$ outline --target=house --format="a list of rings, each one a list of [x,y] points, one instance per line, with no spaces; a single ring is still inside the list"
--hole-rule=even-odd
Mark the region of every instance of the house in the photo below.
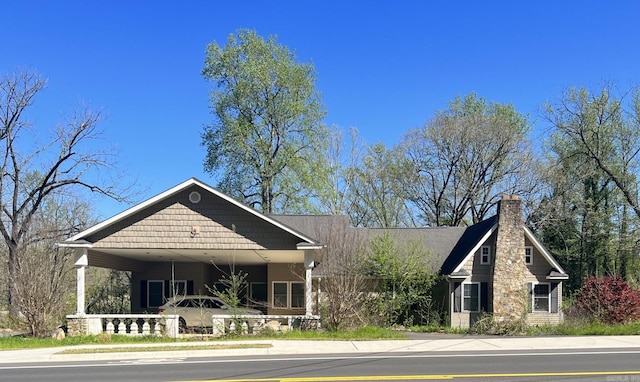
[[[207,294],[225,275],[242,272],[247,275],[248,298],[273,315],[312,314],[311,271],[322,256],[324,247],[313,239],[287,226],[240,203],[196,179],[192,178],[158,195],[80,233],[60,243],[61,247],[72,248],[76,250],[75,264],[77,276],[76,301],[77,310],[74,317],[83,317],[85,313],[85,271],[88,266],[131,271],[131,313],[156,313],[159,306],[172,296],[183,294]]]
[[[442,284],[435,289],[443,292],[434,296],[434,301],[444,309],[451,327],[467,328],[486,313],[491,313],[496,320],[513,321],[523,319],[530,325],[557,324],[562,321],[562,281],[568,279],[568,275],[526,226],[523,220],[522,202],[515,196],[504,196],[498,203],[496,215],[468,227],[394,228],[350,228],[366,241],[385,234],[400,243],[409,242],[420,242],[429,253],[429,264],[443,276]],[[328,217],[304,216],[283,216],[277,218],[313,236],[317,225],[326,225]],[[332,224],[348,225],[347,220],[334,217]]]
[[[485,312],[490,312],[497,321],[511,321],[525,319],[528,324],[559,324],[562,320],[562,281],[569,278],[560,265],[536,238],[523,222],[522,202],[515,196],[504,196],[498,203],[496,215],[488,219],[466,228],[442,264],[440,271],[447,281],[448,291],[447,305],[451,327],[468,327]]]
[[[77,278],[75,319],[85,317],[85,270],[89,266],[131,271],[131,313],[155,313],[160,305],[173,295],[207,293],[210,287],[220,286],[219,280],[230,273],[244,272],[247,281],[246,302],[274,315],[312,315],[314,311],[313,290],[313,269],[325,254],[325,246],[314,238],[314,231],[319,225],[348,224],[346,217],[330,216],[267,216],[237,201],[196,179],[192,178],[158,195],[69,238],[58,245],[76,250],[75,263]],[[500,201],[497,216],[467,228],[421,228],[389,231],[399,238],[418,237],[433,251],[447,280],[449,293],[447,305],[452,326],[463,327],[470,325],[483,311],[505,319],[517,318],[531,306],[530,322],[560,322],[561,286],[567,275],[524,225],[520,201],[514,197]],[[385,231],[362,228],[348,228],[365,232],[370,236]],[[524,303],[523,289],[527,286],[532,302]]]

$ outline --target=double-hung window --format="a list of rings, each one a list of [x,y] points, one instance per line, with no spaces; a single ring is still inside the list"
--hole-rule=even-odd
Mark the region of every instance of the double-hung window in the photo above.
[[[466,311],[475,312],[480,311],[480,283],[469,283],[467,284],[463,284],[463,310]]]
[[[550,285],[547,283],[542,283],[536,284],[533,287],[532,312],[550,312]]]
[[[525,264],[528,265],[532,265],[533,263],[533,247],[525,247]]]
[[[480,263],[484,265],[492,263],[491,262],[491,247],[489,246],[482,246],[480,250]]]

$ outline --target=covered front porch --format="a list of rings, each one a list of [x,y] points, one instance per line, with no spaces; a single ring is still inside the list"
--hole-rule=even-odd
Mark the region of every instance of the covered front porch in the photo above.
[[[70,238],[58,245],[75,250],[76,284],[76,312],[73,319],[87,317],[85,300],[87,267],[100,267],[131,272],[131,314],[139,315],[158,314],[158,308],[171,296],[193,294],[211,294],[211,290],[222,286],[220,280],[232,274],[245,274],[246,289],[240,297],[244,305],[260,309],[270,315],[313,316],[314,310],[312,271],[323,255],[324,246],[314,240],[275,220],[239,203],[196,179],[191,179]],[[130,323],[133,318],[122,318]]]

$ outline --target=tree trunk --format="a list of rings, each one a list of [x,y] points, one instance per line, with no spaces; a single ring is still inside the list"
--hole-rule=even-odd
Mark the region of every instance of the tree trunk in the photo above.
[[[18,272],[17,251],[18,253],[17,246],[13,243],[8,244],[8,261],[7,265],[8,271],[8,295],[9,313],[11,317],[16,317],[19,312],[19,306],[18,302],[16,298],[16,286],[15,281],[17,278]]]

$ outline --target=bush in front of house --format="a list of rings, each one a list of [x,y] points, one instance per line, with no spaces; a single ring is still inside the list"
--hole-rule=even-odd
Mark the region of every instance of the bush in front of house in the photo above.
[[[589,278],[576,295],[575,306],[580,315],[589,319],[611,325],[632,322],[640,319],[640,290],[634,289],[625,281],[621,278],[616,276],[607,276],[605,277],[593,277]]]

